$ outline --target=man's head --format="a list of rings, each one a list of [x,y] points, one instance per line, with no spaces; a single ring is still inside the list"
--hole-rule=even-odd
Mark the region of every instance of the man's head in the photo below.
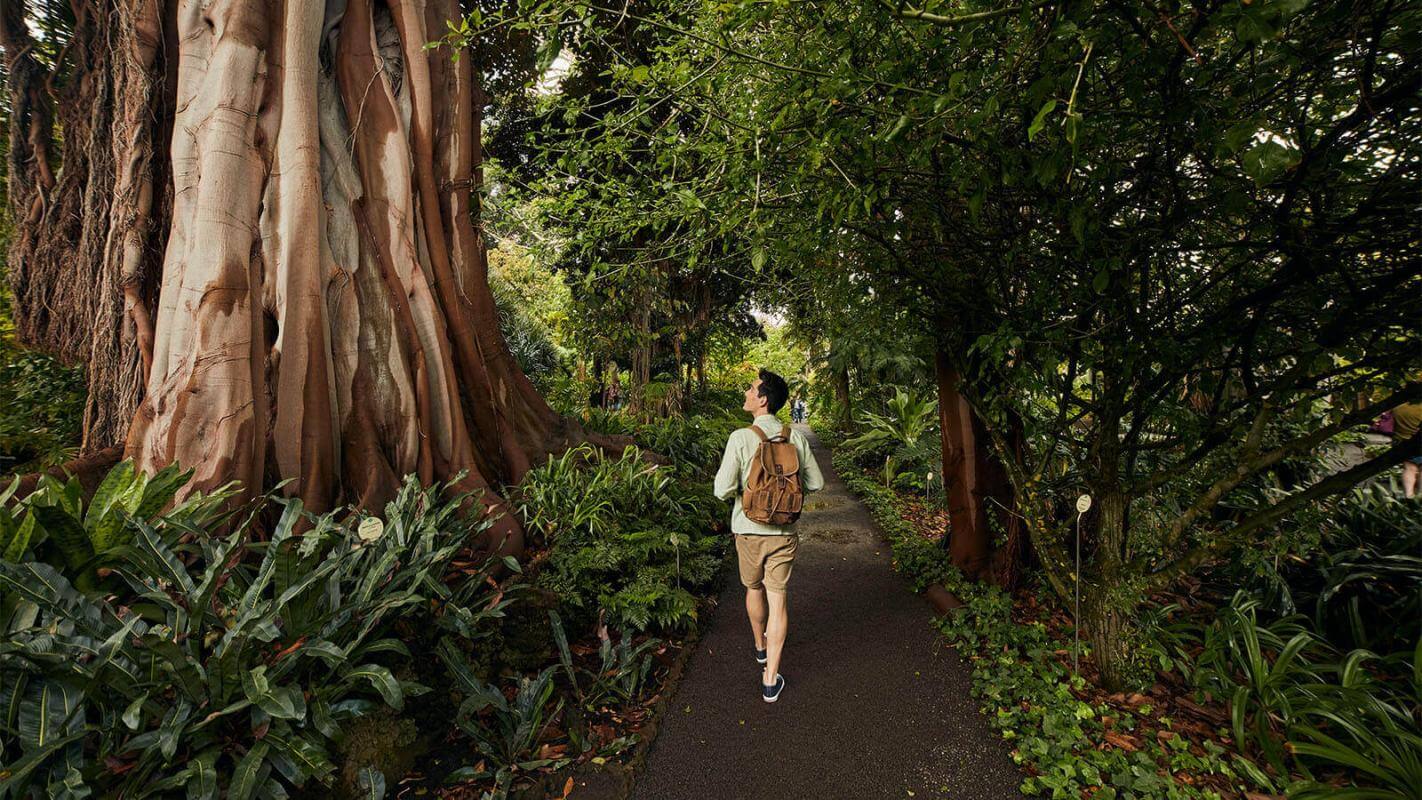
[[[775,373],[765,369],[761,369],[758,376],[746,391],[743,410],[755,415],[777,413],[784,405],[789,395],[788,386],[784,378]]]

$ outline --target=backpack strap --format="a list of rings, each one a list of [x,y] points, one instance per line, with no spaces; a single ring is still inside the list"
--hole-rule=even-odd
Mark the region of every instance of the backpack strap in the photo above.
[[[790,441],[791,426],[788,424],[782,424],[782,431],[773,437],[770,437],[763,431],[759,425],[753,424],[747,427],[756,433],[762,443],[767,443],[773,440]]]

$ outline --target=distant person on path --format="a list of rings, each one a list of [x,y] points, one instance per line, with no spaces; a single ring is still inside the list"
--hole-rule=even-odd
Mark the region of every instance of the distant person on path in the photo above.
[[[785,379],[763,368],[745,393],[743,409],[753,417],[752,425],[730,434],[713,488],[719,499],[735,498],[730,527],[735,537],[741,581],[746,588],[746,606],[754,641],[757,662],[763,665],[761,680],[763,700],[775,703],[786,683],[778,671],[788,626],[786,593],[798,541],[793,525],[799,513],[804,494],[823,489],[824,479],[804,435],[781,422],[775,415],[785,404],[789,394]],[[754,490],[747,501],[747,488]]]
[[[1415,402],[1396,407],[1392,411],[1394,441],[1400,443],[1414,438],[1422,425],[1422,402]],[[1420,476],[1422,476],[1422,453],[1416,453],[1403,462],[1403,474],[1402,481],[1405,498],[1413,498],[1417,496]]]

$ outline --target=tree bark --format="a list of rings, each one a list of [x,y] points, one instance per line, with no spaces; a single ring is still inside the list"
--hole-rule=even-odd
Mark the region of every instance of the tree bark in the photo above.
[[[1081,581],[1082,617],[1077,623],[1084,627],[1092,646],[1092,653],[1104,687],[1114,691],[1124,686],[1124,673],[1129,655],[1126,648],[1127,638],[1125,628],[1126,613],[1125,600],[1115,591],[1121,573],[1121,557],[1125,535],[1125,497],[1119,493],[1109,492],[1098,498],[1098,513],[1093,561],[1097,574],[1091,582],[1078,573],[1077,579]]]
[[[471,60],[424,47],[461,14],[457,0],[360,0],[320,3],[244,0],[218,5],[188,0],[164,7],[155,0],[122,0],[114,10],[81,3],[70,80],[87,116],[63,119],[65,169],[51,191],[12,188],[11,202],[40,208],[20,221],[13,258],[17,316],[26,340],[77,359],[88,353],[91,383],[102,374],[116,389],[92,394],[88,447],[124,440],[126,455],[150,472],[175,461],[197,472],[187,491],[209,491],[237,479],[248,496],[276,485],[317,512],[348,503],[379,510],[408,473],[478,492],[490,511],[505,510],[495,486],[519,481],[534,462],[584,440],[612,445],[552,411],[519,368],[498,330],[483,239],[475,224],[474,190],[481,179],[480,107]],[[522,549],[521,527],[506,513],[492,527],[489,549],[514,554]],[[10,63],[19,63],[16,30],[7,6],[3,42]],[[44,131],[43,118],[29,111],[19,124]],[[76,223],[50,210],[84,208]]]
[[[61,50],[60,62],[49,69],[32,56],[36,44],[27,33],[24,0],[14,0],[0,13],[0,43],[6,54],[11,105],[8,198],[16,232],[7,258],[17,336],[22,342],[54,354],[65,364],[84,364],[89,388],[81,450],[87,455],[121,442],[143,391],[143,371],[137,339],[152,333],[145,316],[155,294],[157,269],[166,229],[149,224],[154,214],[162,212],[168,198],[155,180],[165,168],[152,159],[154,139],[165,136],[164,120],[171,119],[171,94],[163,91],[165,74],[171,69],[161,37],[158,4],[153,0],[125,0],[116,5],[76,3],[73,35]]]
[[[1092,477],[1089,486],[1095,496],[1094,507],[1085,519],[1095,537],[1079,544],[1085,561],[1073,567],[1084,608],[1084,619],[1077,620],[1091,638],[1093,654],[1103,686],[1114,691],[1122,686],[1128,657],[1125,632],[1126,612],[1133,609],[1137,598],[1125,595],[1129,589],[1122,583],[1129,522],[1128,498],[1120,480],[1120,461],[1122,405],[1119,383],[1108,373],[1101,376],[1102,398],[1098,432],[1091,449]],[[1090,576],[1082,574],[1082,563],[1092,567]],[[1082,520],[1078,520],[1078,537]]]
[[[949,514],[949,531],[945,538],[951,562],[972,579],[990,577],[1002,586],[1014,583],[1022,548],[1020,525],[1013,511],[1014,496],[1008,475],[993,453],[991,440],[984,422],[960,391],[961,376],[953,366],[947,353],[940,351],[934,355],[940,420],[940,437],[944,484]],[[993,519],[1008,537],[1000,557],[995,559]]]

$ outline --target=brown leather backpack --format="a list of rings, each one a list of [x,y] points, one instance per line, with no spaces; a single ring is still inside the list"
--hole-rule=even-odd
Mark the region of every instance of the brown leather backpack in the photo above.
[[[742,499],[742,508],[747,518],[760,524],[784,526],[794,523],[801,515],[804,498],[804,493],[799,472],[800,466],[797,449],[790,441],[790,426],[786,424],[776,437],[768,437],[758,425],[749,426],[761,440],[751,464]]]

